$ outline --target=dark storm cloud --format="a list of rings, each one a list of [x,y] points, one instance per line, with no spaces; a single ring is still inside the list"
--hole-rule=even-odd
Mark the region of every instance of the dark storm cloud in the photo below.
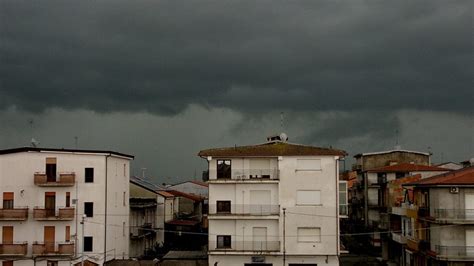
[[[191,104],[199,104],[210,108],[223,107],[246,113],[264,112],[287,109],[302,112],[323,110],[382,110],[405,109],[444,110],[465,113],[472,111],[472,1],[279,1],[185,1],[6,1],[0,3],[0,108],[16,107],[24,110],[39,111],[52,107],[101,111],[145,111],[165,115],[179,113]]]

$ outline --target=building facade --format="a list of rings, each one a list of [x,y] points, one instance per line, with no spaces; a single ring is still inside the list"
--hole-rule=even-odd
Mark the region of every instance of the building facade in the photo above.
[[[198,155],[208,161],[209,205],[209,232],[208,237],[209,265],[249,265],[255,263],[262,265],[339,265],[338,257],[340,253],[339,240],[339,204],[338,200],[339,186],[339,159],[345,156],[345,152],[338,150],[299,145],[288,143],[284,137],[269,138],[267,143],[259,145],[203,150]]]
[[[0,211],[0,260],[3,266],[18,265],[69,265],[81,262],[83,258],[93,265],[101,265],[106,261],[116,258],[127,258],[129,253],[129,227],[128,223],[129,209],[128,203],[130,162],[134,156],[108,151],[34,148],[25,147],[0,151],[0,200],[2,204]]]

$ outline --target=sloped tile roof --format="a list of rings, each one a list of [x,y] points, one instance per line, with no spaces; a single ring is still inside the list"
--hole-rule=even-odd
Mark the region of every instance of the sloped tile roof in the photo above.
[[[438,175],[407,184],[405,185],[414,186],[429,186],[427,187],[436,186],[442,186],[447,185],[445,186],[456,185],[463,185],[474,186],[474,166],[465,168]]]
[[[420,165],[407,163],[401,163],[399,164],[398,164],[387,166],[382,167],[369,170],[367,171],[370,172],[412,172],[431,171],[450,171],[450,169],[443,168],[435,166]]]
[[[196,202],[202,201],[206,198],[200,196],[183,192],[174,190],[167,190],[168,193],[178,197],[182,197],[190,199]]]
[[[198,156],[204,157],[208,156],[223,157],[266,157],[289,156],[320,156],[324,155],[337,156],[346,156],[347,154],[345,151],[336,149],[301,145],[284,142],[280,142],[276,141],[258,145],[244,146],[239,146],[223,148],[206,149],[199,152]]]

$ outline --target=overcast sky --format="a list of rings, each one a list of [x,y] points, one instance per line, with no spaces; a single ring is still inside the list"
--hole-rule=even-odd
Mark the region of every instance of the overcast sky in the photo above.
[[[390,149],[398,142],[403,148],[434,152],[433,161],[460,161],[474,156],[473,23],[473,4],[472,0],[340,1],[130,1],[107,0],[89,1],[40,1],[0,0],[0,149],[29,145],[31,136],[40,141],[40,146],[74,148],[74,137],[78,135],[78,148],[109,149],[136,155],[132,173],[139,174],[142,167],[147,168],[146,174],[161,182],[199,178],[207,163],[195,155],[201,148],[262,143],[267,135],[285,131],[292,142],[344,149],[351,154]],[[280,112],[284,112],[283,130],[280,124]]]

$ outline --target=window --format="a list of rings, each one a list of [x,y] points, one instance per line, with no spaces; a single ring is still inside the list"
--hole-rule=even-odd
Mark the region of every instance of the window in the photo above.
[[[126,177],[126,164],[123,164],[123,176]]]
[[[396,175],[396,179],[397,179],[405,177],[405,173],[403,172],[397,172]]]
[[[94,182],[94,168],[85,168],[85,183],[90,183]]]
[[[299,190],[297,191],[297,195],[296,204],[299,205],[321,205],[320,197],[321,191],[317,190]]]
[[[126,224],[127,223],[123,222],[123,228],[122,226],[123,236],[126,236],[126,232],[125,227]]]
[[[47,262],[47,266],[58,266],[58,261],[52,261],[48,260]]]
[[[321,229],[316,227],[298,227],[297,230],[297,241],[300,242],[306,242],[310,243],[321,242]]]
[[[85,236],[84,239],[84,250],[82,251],[87,252],[92,252],[93,250],[93,237],[91,236]]]
[[[4,192],[3,195],[3,208],[6,209],[13,209],[14,207],[14,193],[12,192]]]
[[[231,248],[231,236],[229,235],[218,235],[217,238],[217,248]]]
[[[230,179],[231,177],[231,160],[217,160],[217,179]]]
[[[57,169],[56,164],[56,158],[46,158],[46,170],[47,182],[56,182]]]
[[[126,192],[123,192],[123,206],[126,206]]]
[[[319,159],[297,159],[297,166],[296,170],[301,171],[316,171],[321,170],[321,160]]]
[[[347,181],[339,181],[339,214],[342,215],[348,215],[348,210],[347,205],[348,207],[347,196]]]
[[[218,201],[216,202],[217,208],[217,213],[230,213],[231,211],[231,201]]]
[[[93,202],[84,202],[84,213],[86,216],[87,217],[93,217]]]
[[[13,266],[13,261],[9,260],[11,261],[4,261],[2,262],[2,266]]]
[[[71,199],[70,196],[70,192],[66,192],[66,207],[70,207],[70,203]]]

